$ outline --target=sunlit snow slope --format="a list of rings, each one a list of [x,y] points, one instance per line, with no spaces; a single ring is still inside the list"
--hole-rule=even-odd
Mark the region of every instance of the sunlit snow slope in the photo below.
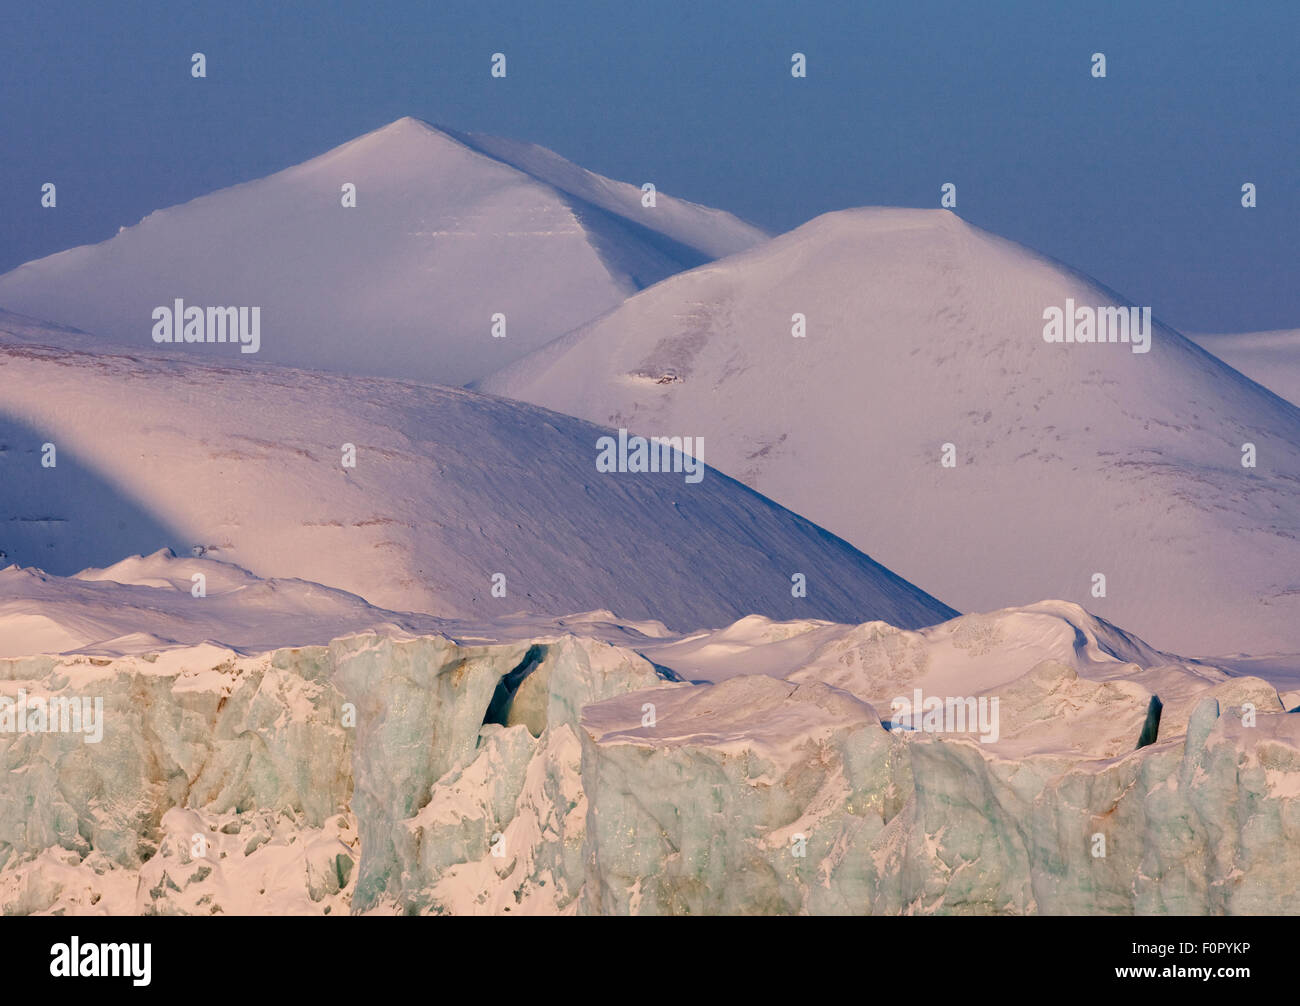
[[[1189,335],[1196,343],[1270,390],[1294,404],[1300,404],[1300,330],[1276,330],[1259,332],[1217,334],[1195,334]]]
[[[852,542],[964,610],[985,610],[1052,597],[1073,601],[1177,652],[1297,652],[1300,634],[1300,412],[1157,322],[1150,352],[1135,354],[1127,344],[1048,344],[1043,337],[1045,309],[1073,301],[1096,308],[1127,303],[1083,276],[938,210],[866,209],[829,214],[762,246],[669,279],[482,383],[484,389],[647,435],[672,431],[706,438],[710,463]],[[806,314],[807,336],[792,338],[792,315]],[[1257,467],[1243,468],[1243,444],[1255,444]],[[955,468],[940,464],[947,443],[955,446]],[[1106,575],[1106,596],[1093,596],[1096,573]]]
[[[152,310],[181,298],[191,306],[260,306],[262,359],[339,372],[411,377],[458,385],[478,377],[619,304],[630,293],[681,270],[761,242],[765,233],[725,213],[659,194],[653,208],[642,207],[640,187],[596,176],[539,147],[474,135],[460,138],[412,118],[404,118],[290,169],[156,212],[104,242],[72,249],[22,266],[0,278],[0,307],[92,331],[133,347],[151,343]],[[491,336],[494,314],[506,315],[506,337]],[[356,185],[356,207],[342,206],[343,184]],[[232,346],[191,347],[229,358]]]
[[[952,610],[816,526],[712,470],[692,485],[682,473],[601,473],[596,470],[597,440],[605,430],[530,406],[465,391],[378,378],[354,378],[233,362],[226,366],[124,353],[79,335],[0,315],[0,547],[10,563],[66,574],[169,547],[186,556],[196,547],[264,577],[295,577],[351,592],[385,608],[447,616],[495,616],[521,611],[554,614],[607,608],[627,618],[655,618],[677,628],[715,627],[748,613],[857,621],[874,616],[912,627],[948,618]],[[808,597],[792,597],[791,576],[807,576]],[[344,467],[345,445],[355,447],[355,467]],[[499,572],[506,596],[491,593]]]

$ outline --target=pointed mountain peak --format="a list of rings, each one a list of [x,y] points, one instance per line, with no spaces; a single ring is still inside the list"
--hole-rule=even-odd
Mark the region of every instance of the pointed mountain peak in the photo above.
[[[725,213],[660,194],[656,206],[643,205],[641,185],[604,179],[536,146],[460,134],[407,115],[296,166],[159,211],[108,240],[37,260],[0,277],[0,303],[9,310],[70,325],[132,347],[174,346],[166,329],[154,336],[155,313],[173,306],[257,308],[263,323],[256,360],[355,374],[399,376],[450,384],[469,383],[619,305],[628,295],[681,271],[766,240],[766,234]],[[184,344],[183,353],[229,356],[228,342],[204,339]]]
[[[421,137],[441,140],[460,144],[460,140],[451,131],[413,116],[404,116],[363,136],[382,137],[388,139],[408,137]]]
[[[489,163],[491,159],[465,145],[458,137],[423,120],[410,116],[405,116],[344,143],[289,170],[299,170],[321,163],[332,164],[357,158],[375,158],[375,166],[402,164],[409,160],[455,152],[475,160]]]

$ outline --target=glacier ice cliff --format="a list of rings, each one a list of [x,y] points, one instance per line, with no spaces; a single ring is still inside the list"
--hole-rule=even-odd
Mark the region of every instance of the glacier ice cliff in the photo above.
[[[361,632],[321,644],[243,655],[209,643],[132,656],[69,655],[0,659],[0,696],[102,696],[105,728],[98,744],[77,732],[0,731],[0,909],[7,913],[457,913],[505,914],[1296,913],[1300,882],[1300,717],[1271,684],[1157,652],[1070,604],[1047,602],[916,630],[748,619],[721,631],[660,639],[595,622],[504,637]],[[1000,720],[997,740],[931,730],[895,717],[890,702],[917,689],[932,695],[997,698]]]

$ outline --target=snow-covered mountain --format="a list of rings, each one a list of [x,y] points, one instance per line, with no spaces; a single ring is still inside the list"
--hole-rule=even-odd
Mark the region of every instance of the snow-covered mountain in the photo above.
[[[1234,368],[1295,405],[1300,405],[1300,330],[1275,330],[1260,332],[1213,334],[1188,334],[1190,339]]]
[[[829,214],[761,246],[671,278],[480,383],[484,389],[634,432],[680,431],[707,439],[712,464],[857,545],[964,610],[984,610],[1051,597],[1072,601],[1182,653],[1300,652],[1300,412],[1156,321],[1147,353],[1133,343],[1046,342],[1048,310],[1126,306],[1124,299],[1081,275],[939,210],[863,209]],[[795,314],[806,316],[806,336],[793,336]],[[1256,467],[1242,466],[1251,444]]]
[[[855,621],[874,616],[914,627],[949,618],[952,610],[816,526],[710,469],[696,482],[681,473],[598,472],[598,440],[609,431],[527,405],[465,391],[380,378],[359,378],[242,363],[195,362],[115,349],[90,337],[4,316],[0,318],[0,544],[8,562],[64,574],[168,547],[233,563],[261,577],[298,578],[349,592],[386,609],[487,618],[518,611],[552,614],[607,608],[626,618],[653,618],[680,629],[722,625],[748,613]],[[795,596],[792,576],[806,576],[807,596]]]
[[[643,207],[641,187],[594,175],[537,146],[438,129],[413,118],[404,118],[294,167],[151,214],[103,243],[75,248],[24,265],[0,277],[0,307],[84,329],[133,347],[151,345],[154,309],[182,300],[187,307],[260,307],[260,359],[337,372],[405,377],[458,385],[477,378],[615,306],[629,294],[676,272],[762,242],[767,234],[727,214],[658,193],[655,207]],[[230,345],[191,345],[187,350],[230,357]],[[355,185],[355,208],[343,206],[343,185]],[[505,315],[505,337],[493,337],[493,315]]]

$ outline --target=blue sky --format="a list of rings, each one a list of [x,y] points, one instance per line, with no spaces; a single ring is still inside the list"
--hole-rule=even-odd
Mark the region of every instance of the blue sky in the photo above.
[[[956,182],[961,216],[1079,268],[1187,331],[1300,327],[1300,113],[1300,3],[1198,2],[776,2],[772,0],[630,3],[376,0],[367,4],[4,2],[0,49],[0,270],[77,244],[102,240],[158,208],[287,167],[401,116],[538,142],[593,170],[722,208],[779,231],[824,212],[859,205],[937,206],[942,182]],[[808,78],[793,80],[788,63],[794,50],[808,55]],[[507,53],[508,78],[494,81],[487,70],[495,51]],[[58,183],[58,209],[39,208],[40,185]],[[208,78],[190,78],[190,53],[207,55]],[[1244,181],[1258,185],[1258,208],[1240,207]],[[1090,55],[1106,53],[1107,79],[1091,78]]]

